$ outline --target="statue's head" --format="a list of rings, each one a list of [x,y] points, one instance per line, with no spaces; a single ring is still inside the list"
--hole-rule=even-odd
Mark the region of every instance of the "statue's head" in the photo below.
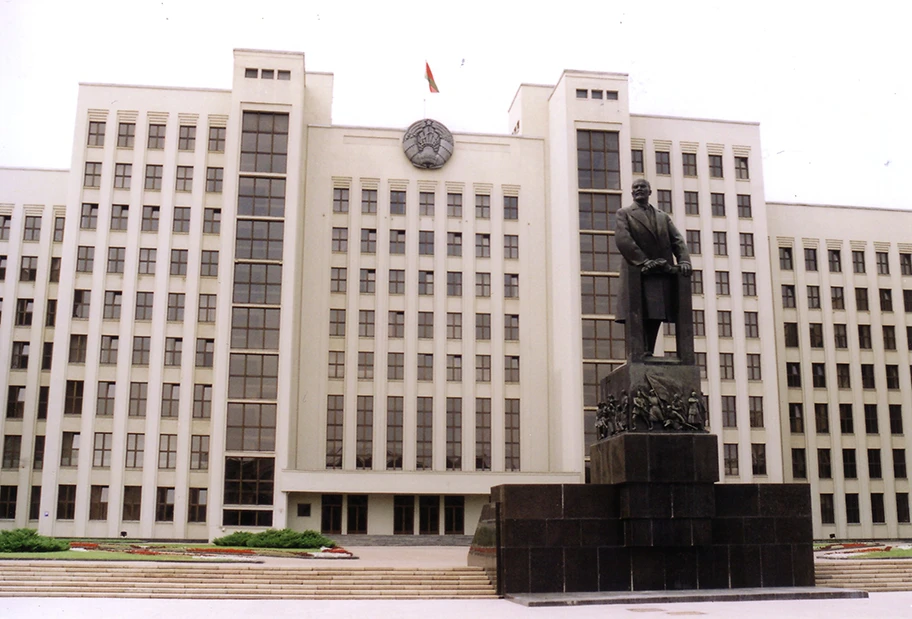
[[[649,197],[652,192],[650,183],[644,179],[637,179],[632,185],[632,194],[634,201],[640,204],[648,203]]]

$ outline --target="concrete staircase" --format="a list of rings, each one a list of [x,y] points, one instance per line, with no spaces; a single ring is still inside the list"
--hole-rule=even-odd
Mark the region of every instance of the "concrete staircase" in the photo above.
[[[912,591],[912,560],[865,559],[843,559],[828,561],[817,561],[815,565],[816,585],[822,587],[829,587],[859,589],[870,592],[899,591]]]
[[[110,563],[95,562],[9,561],[0,563],[0,597],[70,597],[236,599],[484,599],[498,598],[493,585],[482,569],[473,567],[433,569],[347,567],[343,566],[283,567],[238,564]]]

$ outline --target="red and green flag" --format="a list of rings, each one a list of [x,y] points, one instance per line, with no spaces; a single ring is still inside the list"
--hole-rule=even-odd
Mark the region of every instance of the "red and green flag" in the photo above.
[[[430,68],[426,61],[426,73],[425,77],[428,81],[429,87],[431,93],[439,93],[439,90],[437,86]]]

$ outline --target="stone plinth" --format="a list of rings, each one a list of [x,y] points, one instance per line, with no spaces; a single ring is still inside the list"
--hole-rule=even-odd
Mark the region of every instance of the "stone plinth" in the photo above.
[[[473,541],[473,554],[494,557],[498,591],[502,594],[533,593],[710,589],[750,587],[814,586],[810,493],[807,484],[718,484],[717,437],[708,434],[624,433],[592,446],[593,482],[585,485],[501,485],[492,489],[490,506],[484,511],[485,526]]]

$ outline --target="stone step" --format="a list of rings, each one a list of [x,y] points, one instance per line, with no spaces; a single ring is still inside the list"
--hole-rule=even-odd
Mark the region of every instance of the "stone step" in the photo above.
[[[86,563],[0,562],[0,596],[150,598],[246,599],[497,599],[496,593],[490,580],[481,568],[448,568],[427,570],[404,568],[291,567],[287,568],[227,565],[212,566],[202,565],[163,566],[159,564],[134,565]]]

